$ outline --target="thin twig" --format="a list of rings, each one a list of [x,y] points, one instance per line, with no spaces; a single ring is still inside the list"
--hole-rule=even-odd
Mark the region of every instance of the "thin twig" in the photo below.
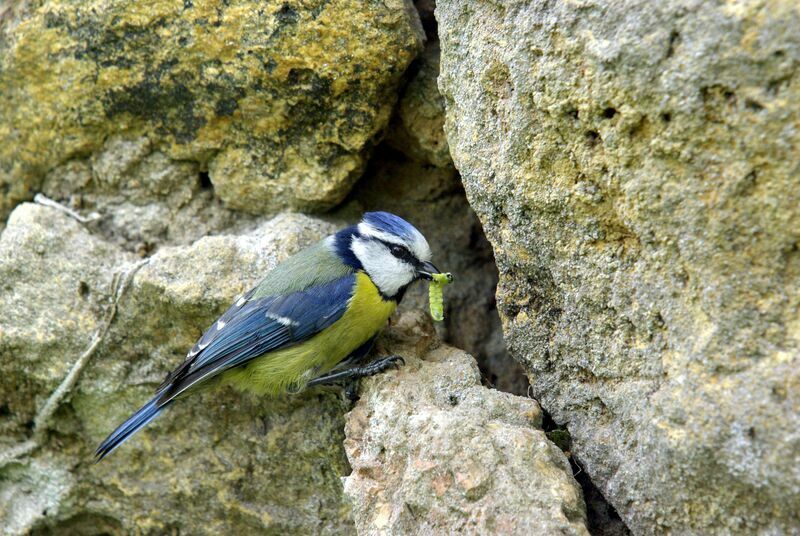
[[[0,454],[0,468],[13,460],[30,453],[39,447],[54,414],[65,397],[69,394],[79,378],[81,373],[105,337],[115,317],[119,302],[137,271],[150,261],[147,259],[143,259],[121,275],[117,271],[112,278],[111,289],[112,301],[103,319],[102,325],[93,337],[89,346],[78,358],[57,388],[53,391],[35,417],[32,437],[28,440],[15,446]]]
[[[55,201],[40,193],[37,193],[34,197],[34,202],[41,205],[56,209],[66,214],[72,218],[83,224],[91,223],[100,219],[102,216],[95,212],[91,213],[87,216],[83,216],[77,212],[62,204]]]
[[[38,446],[36,441],[32,439],[28,439],[0,453],[0,469],[12,461],[34,451]]]
[[[573,473],[573,477],[577,477],[582,471],[583,473],[583,469],[581,465],[577,460],[573,454],[572,459],[572,460],[578,468],[578,471]]]

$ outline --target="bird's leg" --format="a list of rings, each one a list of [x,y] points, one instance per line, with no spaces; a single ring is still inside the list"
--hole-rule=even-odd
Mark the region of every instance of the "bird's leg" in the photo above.
[[[369,339],[336,365],[334,371],[342,370],[348,368],[353,365],[359,364],[365,361],[374,345],[377,335]]]
[[[395,355],[384,357],[363,366],[356,366],[346,369],[326,374],[318,377],[308,382],[307,386],[326,385],[343,383],[378,374],[388,369],[393,368],[406,363],[401,356]]]
[[[365,362],[374,345],[377,335],[364,343],[338,364],[334,371],[340,371],[346,369],[354,365]],[[354,402],[358,400],[359,380],[357,377],[349,380],[344,380],[344,393],[346,397],[350,402]]]

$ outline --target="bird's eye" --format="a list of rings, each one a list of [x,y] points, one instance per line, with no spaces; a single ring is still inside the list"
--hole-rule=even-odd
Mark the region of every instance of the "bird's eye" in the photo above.
[[[393,255],[399,258],[403,258],[407,256],[408,252],[407,252],[406,248],[403,247],[398,245],[395,245],[391,246],[390,251]]]

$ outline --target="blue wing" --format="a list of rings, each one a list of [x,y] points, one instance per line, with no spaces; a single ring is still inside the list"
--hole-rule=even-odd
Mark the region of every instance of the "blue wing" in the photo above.
[[[334,323],[343,315],[354,292],[356,279],[353,273],[327,283],[284,295],[253,298],[254,289],[238,300],[201,337],[187,356],[187,360],[167,377],[157,391],[157,405],[164,405],[191,387],[224,371],[243,364],[266,353],[304,341]]]
[[[176,397],[191,387],[233,367],[241,365],[268,352],[306,340],[335,322],[344,314],[355,289],[355,274],[349,274],[325,283],[282,295],[255,298],[257,290],[252,290],[236,302],[207,330],[189,353],[184,363],[172,372],[157,390],[154,398],[123,423],[100,444],[95,453],[97,462],[107,456],[166,409]]]

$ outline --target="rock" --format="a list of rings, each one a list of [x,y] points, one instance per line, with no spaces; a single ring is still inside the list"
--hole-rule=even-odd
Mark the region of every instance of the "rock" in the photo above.
[[[342,445],[345,404],[337,391],[317,391],[272,400],[224,390],[209,391],[181,401],[101,464],[92,465],[92,450],[111,430],[148,399],[167,371],[175,366],[204,328],[241,292],[255,283],[279,261],[334,229],[334,225],[291,213],[274,218],[243,234],[207,237],[189,246],[161,248],[137,274],[119,302],[116,319],[65,402],[60,406],[39,450],[0,467],[0,524],[10,534],[41,533],[162,533],[180,530],[191,533],[299,533],[336,534],[352,532],[352,519],[343,497],[340,476],[348,471]],[[131,266],[134,256],[106,242],[59,211],[25,203],[14,211],[0,240],[1,303],[4,311],[0,333],[0,454],[27,438],[33,416],[91,340],[109,304],[109,285],[113,275]]]
[[[361,399],[347,417],[345,446],[353,471],[344,481],[345,494],[351,499],[358,534],[431,534],[454,533],[479,534],[587,534],[583,498],[565,456],[541,431],[541,412],[536,401],[481,387],[479,373],[472,357],[447,345],[431,349],[432,333],[425,334],[423,312],[416,311],[402,316],[387,335],[392,351],[404,356],[407,364],[398,371],[364,380]]]
[[[452,168],[453,166],[444,130],[445,112],[444,102],[438,90],[437,79],[439,72],[439,45],[437,40],[428,45],[415,65],[416,71],[404,91],[395,117],[387,134],[387,141],[389,145],[405,154],[414,160],[439,167]]]
[[[1,435],[11,435],[33,419],[35,412],[67,373],[71,364],[89,343],[94,332],[98,330],[114,272],[120,266],[131,261],[132,257],[91,234],[76,221],[53,209],[27,203],[20,205],[12,214],[0,239],[0,301],[3,313],[0,323],[0,405]]]
[[[323,2],[234,0],[221,5],[203,0],[137,2],[130,0],[77,3],[49,0],[24,8],[3,10],[0,38],[0,211],[5,216],[16,203],[31,197],[51,169],[97,154],[106,140],[122,136],[173,160],[207,170],[217,196],[230,207],[254,213],[266,213],[289,207],[317,210],[330,208],[343,199],[363,168],[365,155],[388,122],[402,74],[420,50],[424,32],[410,0],[369,3],[349,1],[330,4]],[[126,181],[126,176],[102,176],[104,160],[94,158],[94,180]]]
[[[800,513],[800,362],[797,310],[800,304],[800,187],[800,75],[800,16],[791,2],[723,4],[699,2],[568,2],[439,0],[437,10],[442,52],[440,86],[447,105],[446,129],[453,158],[494,249],[500,273],[498,304],[510,350],[529,372],[535,396],[558,423],[568,423],[577,459],[635,533],[794,533]]]
[[[61,201],[84,213],[97,213],[100,217],[96,227],[107,240],[144,256],[165,245],[187,245],[206,235],[227,230],[236,225],[245,225],[254,221],[253,217],[225,208],[214,195],[206,173],[200,172],[197,163],[170,160],[163,152],[155,150],[147,137],[134,138],[120,136],[108,139],[91,158],[74,159],[49,171],[41,186],[42,192],[49,197]]]

